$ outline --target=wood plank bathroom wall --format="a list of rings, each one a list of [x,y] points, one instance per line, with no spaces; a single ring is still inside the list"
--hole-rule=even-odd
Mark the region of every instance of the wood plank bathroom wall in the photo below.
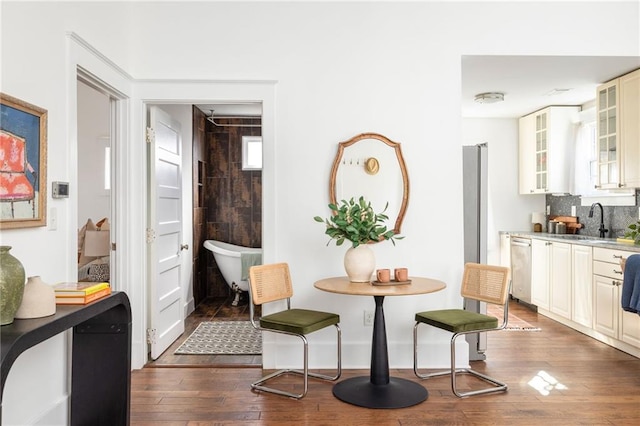
[[[200,132],[194,132],[194,179],[198,179],[196,175],[198,168],[203,170],[201,204],[194,208],[194,227],[201,226],[202,237],[197,239],[194,231],[194,242],[201,246],[205,239],[214,239],[248,247],[262,247],[262,221],[262,171],[242,171],[242,136],[261,136],[261,127],[218,127],[209,122],[201,111],[194,120],[194,128],[199,128],[204,123],[204,143],[196,142],[195,139],[200,137]],[[205,289],[195,301],[197,306],[202,297],[224,297],[230,294],[230,290],[218,269],[211,253],[201,248],[199,257],[201,262],[199,272],[204,283],[198,284]],[[260,124],[259,119],[224,119],[220,122],[231,124]],[[197,225],[196,217],[201,214],[201,224]],[[194,282],[194,299],[196,290],[201,288]],[[196,145],[202,149],[196,156]],[[197,274],[194,270],[194,281]]]
[[[207,122],[205,114],[197,107],[193,105],[192,110],[193,145],[192,147],[193,153],[192,166],[193,188],[193,267],[192,272],[194,304],[197,306],[207,297],[207,282],[206,277],[208,260],[211,255],[203,246],[205,240],[206,232],[204,196],[204,186],[206,174],[207,158],[207,151],[205,148],[206,121]]]

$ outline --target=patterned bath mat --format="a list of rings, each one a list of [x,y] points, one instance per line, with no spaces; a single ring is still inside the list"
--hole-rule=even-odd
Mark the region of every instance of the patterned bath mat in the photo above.
[[[249,321],[215,321],[213,322],[202,322],[198,326],[185,342],[175,351],[175,354],[187,354],[191,355],[198,354],[207,355],[222,354],[226,355],[237,354],[261,354],[262,350],[262,342],[261,333],[254,328]]]

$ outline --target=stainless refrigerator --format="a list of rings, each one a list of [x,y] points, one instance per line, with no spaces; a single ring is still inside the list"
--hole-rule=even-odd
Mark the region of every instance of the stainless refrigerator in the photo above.
[[[473,146],[463,146],[463,195],[464,221],[463,225],[464,243],[464,262],[487,263],[487,223],[488,201],[487,191],[488,173],[488,147],[485,143]],[[486,359],[485,353],[486,347],[486,333],[466,334],[466,339],[469,345],[469,361]],[[464,309],[476,312],[486,313],[486,304],[472,300],[464,299]]]

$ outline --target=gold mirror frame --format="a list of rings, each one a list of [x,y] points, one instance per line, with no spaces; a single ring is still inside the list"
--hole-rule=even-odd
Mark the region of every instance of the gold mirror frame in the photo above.
[[[376,140],[381,142],[393,150],[402,179],[401,188],[398,188],[398,193],[402,193],[401,201],[395,221],[394,232],[399,235],[408,204],[409,196],[409,182],[407,170],[401,149],[400,143],[393,141],[382,135],[375,133],[362,133],[346,141],[339,143],[338,150],[332,167],[329,186],[330,202],[337,205],[337,182],[340,166],[345,165],[347,160],[342,161],[347,148],[359,142],[366,140]],[[388,164],[381,164],[380,151],[368,153],[362,158],[357,159],[359,167],[361,165],[367,175],[372,176],[379,174],[377,173],[390,165]],[[353,158],[348,161],[352,162]]]

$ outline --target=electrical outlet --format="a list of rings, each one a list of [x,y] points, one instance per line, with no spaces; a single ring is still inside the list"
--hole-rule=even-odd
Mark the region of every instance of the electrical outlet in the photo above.
[[[576,206],[571,206],[571,216],[574,216],[575,218],[576,214]]]
[[[546,208],[546,214],[549,215],[550,215],[550,205],[547,205]]]
[[[374,311],[366,310],[364,310],[364,314],[363,319],[364,326],[373,326],[374,320]]]

